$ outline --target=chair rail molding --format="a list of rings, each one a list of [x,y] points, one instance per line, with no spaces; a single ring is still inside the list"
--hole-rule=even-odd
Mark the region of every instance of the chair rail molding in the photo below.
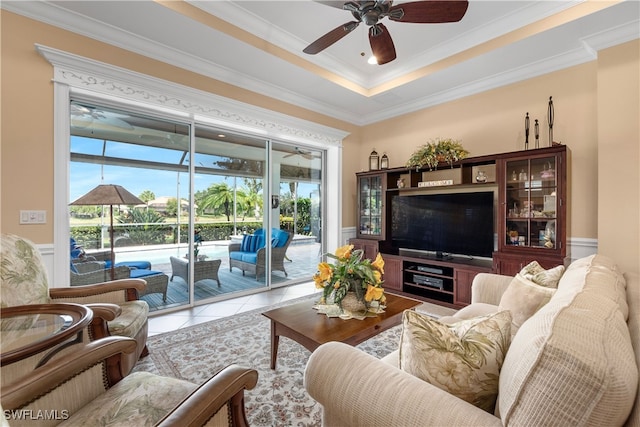
[[[326,150],[325,202],[324,217],[336,219],[325,223],[324,238],[328,249],[338,247],[341,240],[342,213],[342,140],[350,133],[341,130],[241,102],[172,82],[160,79],[36,43],[35,50],[53,66],[54,98],[54,195],[54,245],[52,282],[59,286],[69,286],[68,267],[69,262],[68,245],[69,228],[67,203],[69,199],[68,178],[70,127],[70,98],[98,102],[107,106],[120,107],[124,105],[133,111],[183,119],[187,122],[209,124],[232,130],[247,132],[290,143],[298,143],[308,147]]]

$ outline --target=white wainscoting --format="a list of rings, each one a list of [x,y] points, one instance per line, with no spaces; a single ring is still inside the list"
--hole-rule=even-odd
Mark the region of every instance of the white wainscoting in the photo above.
[[[570,238],[567,239],[567,256],[571,261],[591,255],[596,254],[598,248],[597,239],[587,238]],[[347,244],[348,240],[352,238],[356,238],[356,227],[343,227],[342,232],[342,244]]]
[[[583,238],[568,238],[567,247],[568,258],[572,261],[597,253],[597,239]],[[52,283],[51,279],[53,276],[54,252],[54,248],[53,244],[41,244],[36,245],[42,256],[47,269],[50,287],[66,287],[67,283]],[[349,239],[356,237],[356,227],[342,227],[341,240],[340,244],[344,245],[348,243]],[[332,252],[337,248],[326,248]]]

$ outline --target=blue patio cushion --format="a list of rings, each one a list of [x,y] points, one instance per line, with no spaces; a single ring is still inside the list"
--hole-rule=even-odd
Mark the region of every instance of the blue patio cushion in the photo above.
[[[163,272],[144,269],[133,269],[131,270],[130,271],[130,278],[143,278],[149,276],[160,274]]]
[[[70,267],[71,271],[77,274],[78,273],[79,273],[74,263],[72,262],[70,262]]]
[[[254,244],[254,235],[244,235],[241,243],[240,250],[242,252],[251,252]]]
[[[74,259],[78,258],[84,254],[84,250],[82,246],[78,245],[74,238],[70,238],[70,254],[72,259]]]
[[[241,261],[246,262],[252,264],[256,264],[257,262],[257,252],[244,252],[246,253],[242,253]]]
[[[234,252],[230,252],[229,256],[230,258],[235,260],[242,261],[242,256],[244,252],[236,251],[232,251]]]
[[[246,262],[252,264],[256,264],[257,262],[257,252],[246,252],[234,251],[229,254],[229,257],[234,260]]]
[[[264,246],[264,235],[244,235],[241,243],[240,252],[247,252],[254,253]]]
[[[289,237],[288,233],[284,230],[279,229],[275,228],[272,228],[271,233],[271,245],[273,248],[282,247],[286,244]],[[254,235],[259,236],[264,236],[264,229],[259,229],[254,232]],[[263,245],[258,246],[262,247]]]
[[[277,245],[273,246],[274,247],[282,247],[286,244],[289,237],[289,235],[286,231],[279,229],[273,229],[272,232],[272,239],[274,239],[277,241]]]
[[[119,262],[115,264],[115,267],[124,266],[126,266],[132,269],[145,269],[150,270],[151,268],[151,262],[147,261],[127,261],[123,262]],[[107,260],[106,262],[105,260],[105,268],[110,268],[111,264],[111,260]]]

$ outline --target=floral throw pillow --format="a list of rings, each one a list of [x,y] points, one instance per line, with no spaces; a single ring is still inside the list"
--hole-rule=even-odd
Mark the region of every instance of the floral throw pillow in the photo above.
[[[461,321],[453,324],[444,324],[426,315],[408,310],[403,313],[403,328],[400,343],[399,365],[401,369],[450,393],[492,414],[498,393],[499,373],[510,342],[511,315],[508,310],[489,315]]]
[[[532,261],[520,271],[520,275],[538,285],[550,288],[557,288],[559,280],[564,272],[565,268],[562,264],[546,271],[537,261]]]

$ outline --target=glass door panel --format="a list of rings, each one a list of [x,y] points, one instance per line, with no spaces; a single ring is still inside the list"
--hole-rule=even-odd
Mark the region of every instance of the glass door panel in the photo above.
[[[322,188],[323,152],[317,149],[297,147],[273,141],[272,148],[273,163],[280,165],[272,171],[279,170],[279,175],[272,178],[277,190],[278,208],[272,212],[273,227],[291,234],[292,241],[286,245],[284,252],[282,247],[273,249],[271,282],[274,287],[310,279],[317,270],[317,265],[323,252],[322,245]]]
[[[192,301],[187,286],[173,286],[173,282],[181,280],[182,275],[174,275],[170,257],[182,258],[187,254],[185,237],[181,232],[183,224],[188,221],[189,191],[181,184],[188,181],[188,168],[183,162],[189,146],[190,125],[80,102],[71,102],[71,129],[69,174],[70,178],[70,202],[75,200],[100,184],[118,184],[144,202],[131,206],[114,206],[113,243],[109,238],[109,205],[87,206],[70,206],[70,234],[85,250],[87,256],[85,261],[95,259],[110,268],[110,247],[114,245],[116,278],[133,277],[147,280],[147,290],[140,296],[149,303],[151,310],[187,305]]]
[[[513,246],[536,247],[551,249],[556,249],[556,217],[557,207],[556,196],[558,191],[556,176],[557,165],[555,156],[510,161],[506,162],[507,179],[506,184],[506,207],[507,229],[506,244]]]
[[[383,231],[383,177],[380,173],[376,175],[364,176],[358,178],[359,205],[359,227],[358,232],[360,237],[374,238],[378,238],[382,237]]]
[[[203,126],[196,126],[196,136],[194,162],[194,199],[195,215],[194,230],[198,230],[202,240],[198,247],[200,262],[219,265],[219,285],[198,275],[195,279],[195,293],[196,301],[224,294],[246,292],[267,286],[265,279],[266,272],[264,239],[257,237],[265,229],[266,220],[263,200],[265,183],[267,143],[265,139],[230,132],[226,130]],[[244,243],[246,247],[236,249],[234,245],[240,246]]]

